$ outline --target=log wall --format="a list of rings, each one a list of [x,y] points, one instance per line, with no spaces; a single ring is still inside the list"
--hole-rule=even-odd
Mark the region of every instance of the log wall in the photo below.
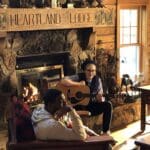
[[[146,61],[145,64],[143,59],[143,66],[147,75],[146,78],[146,79],[150,84],[150,27],[149,29],[150,25],[150,0],[148,0],[147,11],[147,37],[146,35],[147,39],[147,46],[145,50],[145,55],[144,55],[146,59],[145,59]]]

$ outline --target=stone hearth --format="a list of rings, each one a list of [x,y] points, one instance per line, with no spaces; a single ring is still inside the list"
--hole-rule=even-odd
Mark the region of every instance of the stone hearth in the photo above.
[[[140,109],[141,103],[140,105],[140,100],[139,98],[136,102],[130,103],[125,103],[121,105],[114,108],[112,118],[111,131],[122,128],[126,127],[127,125],[131,123],[140,119]],[[100,133],[102,125],[102,115],[97,115],[99,116],[85,117],[86,116],[82,117],[82,118],[85,124],[89,127],[94,130],[98,133]]]

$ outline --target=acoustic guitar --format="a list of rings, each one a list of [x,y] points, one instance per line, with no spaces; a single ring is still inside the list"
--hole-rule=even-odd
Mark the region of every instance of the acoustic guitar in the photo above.
[[[96,95],[98,94],[92,94],[90,93],[90,89],[89,87],[85,85],[75,86],[65,86],[61,84],[58,83],[56,86],[56,90],[57,89],[63,92],[66,98],[67,102],[71,102],[69,103],[73,106],[81,105],[82,106],[87,106],[91,98],[92,101],[96,101]],[[108,101],[110,100],[110,97],[116,97],[116,99],[119,95],[119,97],[122,95],[118,94],[111,94],[103,93],[102,96],[105,97],[105,100]]]
[[[63,92],[68,102],[69,101],[72,105],[73,106],[80,105],[84,106],[88,105],[89,102],[91,97],[93,97],[97,95],[92,95],[90,94],[90,90],[88,86],[84,85],[76,86],[63,86],[63,85],[58,83],[56,86],[56,90],[57,89]]]

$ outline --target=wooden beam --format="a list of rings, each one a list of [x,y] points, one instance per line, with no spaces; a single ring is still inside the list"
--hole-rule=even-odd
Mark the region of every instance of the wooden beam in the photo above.
[[[18,9],[20,8],[14,9],[9,8],[7,9],[0,9],[0,31],[19,31],[38,30],[59,29],[75,28],[98,27],[111,26],[115,26],[115,6],[110,5],[109,7],[105,8],[83,8],[63,9],[65,8],[59,9],[45,9],[47,8],[41,9],[29,9],[31,8],[23,9]]]
[[[115,27],[102,27],[100,28],[94,28],[95,33],[96,31],[97,36],[100,35],[114,35],[115,33]]]
[[[6,37],[7,33],[8,32],[0,32],[0,38],[2,38]]]
[[[103,0],[103,3],[107,5],[110,4],[108,5],[112,5],[113,3],[113,5],[117,3],[117,0]]]
[[[148,4],[148,0],[118,0],[118,4],[125,4],[132,5],[130,4],[139,5],[144,5]]]
[[[99,41],[99,40],[103,42],[101,43],[107,43],[116,41],[115,40],[115,35],[104,35],[106,36],[102,35],[98,35],[100,36],[97,36],[97,41]]]

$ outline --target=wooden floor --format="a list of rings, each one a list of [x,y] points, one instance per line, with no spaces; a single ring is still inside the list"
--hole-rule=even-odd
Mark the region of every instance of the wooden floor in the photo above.
[[[0,132],[0,150],[6,150],[6,146],[7,136],[7,131],[5,130],[1,131]]]
[[[146,129],[142,134],[140,131],[140,121],[136,121],[138,122],[135,122],[129,125],[125,128],[116,131],[111,133],[111,134],[113,137],[117,142],[115,146],[113,146],[113,150],[137,150],[137,149],[134,143],[136,137],[137,137],[144,134],[150,134],[150,125],[148,125],[147,124]],[[0,150],[6,150],[5,145],[6,145],[7,137],[7,131],[5,130],[1,131],[0,132]],[[148,115],[147,120],[150,120],[150,116],[149,117]]]
[[[146,125],[146,130],[143,132],[140,131],[140,121],[136,121],[138,122],[135,122],[127,126],[127,127],[120,130],[118,130],[114,132],[111,133],[111,134],[117,142],[115,146],[114,145],[113,150],[134,150],[138,149],[134,143],[135,139],[139,136],[147,134],[150,134],[150,125]],[[146,120],[150,121],[150,116],[147,116]]]

